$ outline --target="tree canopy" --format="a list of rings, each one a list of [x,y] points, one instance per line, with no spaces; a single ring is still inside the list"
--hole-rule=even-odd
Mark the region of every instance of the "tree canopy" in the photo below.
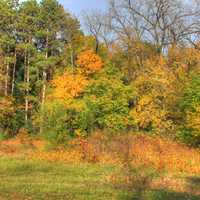
[[[199,40],[200,32],[199,25],[200,10],[198,1],[193,2],[174,0],[135,0],[109,1],[109,11],[87,13],[84,17],[87,34],[82,30],[78,19],[68,12],[64,8],[57,0],[28,0],[20,3],[12,0],[1,0],[0,5],[0,133],[9,136],[17,135],[21,128],[25,128],[31,134],[43,135],[52,141],[59,143],[70,137],[85,136],[91,134],[96,130],[107,130],[114,133],[119,132],[142,132],[148,134],[156,134],[177,139],[190,145],[200,146],[200,97],[199,93],[200,85],[200,45]]]

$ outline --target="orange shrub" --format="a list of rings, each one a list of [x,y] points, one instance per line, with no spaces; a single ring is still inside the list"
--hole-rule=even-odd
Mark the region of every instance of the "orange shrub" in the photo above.
[[[184,173],[191,175],[199,175],[200,171],[200,153],[198,150],[189,148],[185,145],[179,144],[170,140],[157,137],[152,137],[143,135],[135,136],[121,136],[112,138],[111,140],[99,134],[96,134],[85,139],[78,138],[70,141],[67,148],[65,150],[64,148],[50,151],[42,151],[46,143],[42,141],[31,141],[35,148],[34,149],[26,149],[26,152],[30,159],[44,160],[51,161],[69,162],[73,163],[88,162],[104,164],[112,164],[118,166],[125,166],[127,163],[139,168],[142,167],[150,167],[159,172],[166,171],[171,174]],[[9,153],[20,154],[22,149],[22,145],[19,139],[15,140],[10,140],[1,143],[0,149],[0,153],[7,155]],[[23,156],[25,151],[23,148]]]
[[[200,154],[198,150],[188,148],[187,146],[171,141],[167,139],[164,139],[156,137],[154,138],[146,136],[137,136],[133,141],[132,151],[132,155],[134,159],[131,161],[134,163],[143,164],[147,166],[151,166],[150,165],[154,167],[158,170],[162,170],[164,169],[170,172],[177,172],[193,174],[199,174],[200,172]]]

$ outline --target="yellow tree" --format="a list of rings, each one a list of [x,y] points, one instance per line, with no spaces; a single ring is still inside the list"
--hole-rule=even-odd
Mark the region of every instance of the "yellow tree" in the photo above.
[[[65,71],[62,75],[59,75],[54,78],[51,83],[52,89],[53,89],[50,95],[49,94],[49,99],[61,100],[66,102],[70,99],[76,98],[77,97],[83,92],[89,81],[88,79],[88,75],[97,72],[102,69],[103,63],[100,57],[91,50],[85,50],[79,54],[76,63],[78,67],[78,68]]]
[[[86,87],[87,83],[88,82],[86,77],[80,73],[78,72],[75,73],[71,72],[65,72],[63,75],[59,76],[56,77],[52,82],[53,92],[51,96],[53,98],[59,100],[66,101],[73,98],[77,97],[83,92],[85,87]]]
[[[153,130],[157,133],[164,133],[173,129],[173,122],[170,117],[171,113],[171,109],[176,101],[176,94],[178,85],[176,83],[176,78],[171,70],[167,67],[165,59],[161,55],[160,57],[156,57],[149,59],[145,62],[143,71],[140,72],[140,74],[134,82],[134,87],[135,85],[138,95],[138,100],[136,105],[132,111],[132,115],[135,119],[138,125],[142,129]]]
[[[195,48],[191,47],[179,47],[174,45],[173,44],[169,50],[168,57],[168,65],[173,68],[176,69],[182,69],[186,72],[188,72],[192,70],[199,70],[199,68],[197,65],[199,64],[200,56],[200,49]],[[198,46],[200,45],[198,44],[197,44]]]

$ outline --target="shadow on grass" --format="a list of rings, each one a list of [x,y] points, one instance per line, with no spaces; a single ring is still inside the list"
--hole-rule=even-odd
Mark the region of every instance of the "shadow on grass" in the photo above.
[[[158,188],[160,189],[155,188],[149,189],[151,188],[147,188],[140,191],[134,190],[128,192],[129,196],[128,196],[127,200],[200,200],[200,177],[189,177],[188,176],[187,181],[188,184],[185,192],[182,192],[170,190],[166,188]]]
[[[186,178],[188,185],[189,186],[187,186],[189,191],[191,191],[191,193],[196,193],[200,194],[200,177],[188,177]],[[200,197],[199,198],[200,200]]]
[[[149,199],[149,200],[200,200],[200,196],[194,195],[191,194],[178,192],[166,190],[164,189],[160,189],[158,190],[154,190],[150,191],[147,195],[149,198]],[[143,198],[146,200],[147,198]],[[134,200],[134,198],[132,199]]]
[[[187,181],[191,184],[194,185],[199,186],[200,189],[200,177],[187,177]]]

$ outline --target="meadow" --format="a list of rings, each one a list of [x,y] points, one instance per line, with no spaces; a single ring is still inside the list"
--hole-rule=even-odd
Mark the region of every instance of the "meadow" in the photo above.
[[[65,1],[57,0],[0,0],[0,200],[188,200],[200,200],[200,12],[200,4],[198,0],[108,0],[104,10],[89,10],[76,17],[66,6]],[[80,6],[78,0],[73,2],[76,8]],[[94,1],[98,9],[100,1]],[[85,2],[86,6],[92,6]]]
[[[115,146],[121,138],[116,138],[115,144],[110,144],[111,148],[102,150],[97,152],[98,146],[95,142],[99,136],[96,136],[86,140],[88,146],[94,149],[90,152],[84,152],[82,145],[83,141],[73,141],[73,147],[67,147],[60,149],[47,149],[46,145],[44,141],[32,139],[31,141],[23,143],[23,140],[18,138],[6,141],[2,141],[0,145],[0,199],[4,200],[46,199],[54,200],[58,199],[69,200],[91,200],[95,199],[100,200],[127,200],[131,199],[160,200],[196,200],[200,199],[200,165],[199,167],[200,154],[197,150],[193,150],[179,144],[171,143],[170,147],[166,150],[168,143],[162,139],[140,136],[132,138],[134,142],[134,151],[138,154],[136,158],[131,152],[129,157],[130,161],[127,160],[127,152],[123,153],[123,146],[120,146],[120,154]],[[156,142],[161,144],[159,151],[162,151],[162,163],[159,163],[159,158],[158,149],[154,148]],[[125,165],[134,162],[133,166],[137,166],[137,168],[130,168]],[[174,168],[170,167],[169,159],[172,160]],[[107,151],[107,158],[104,154],[103,151]],[[102,145],[104,139],[100,139]],[[94,153],[97,155],[94,161],[94,155]],[[123,140],[119,142],[123,145]],[[176,151],[178,147],[180,151]],[[168,158],[170,154],[172,157]]]

